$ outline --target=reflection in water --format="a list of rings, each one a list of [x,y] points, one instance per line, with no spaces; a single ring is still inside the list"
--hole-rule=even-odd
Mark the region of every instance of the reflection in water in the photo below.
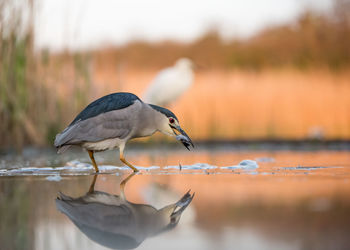
[[[133,173],[120,183],[120,196],[94,190],[95,183],[98,175],[95,175],[93,181],[87,194],[77,198],[72,198],[62,193],[60,193],[56,200],[56,208],[63,213],[88,237],[92,240],[104,246],[115,249],[130,249],[135,248],[141,244],[146,238],[174,228],[178,223],[182,213],[191,202],[194,196],[188,192],[177,202],[164,207],[158,210],[152,206],[145,204],[135,204],[126,200],[124,190],[126,183],[135,175]]]
[[[350,162],[349,151],[275,151],[271,152],[251,151],[225,151],[221,150],[201,151],[187,155],[174,151],[160,150],[155,162],[147,158],[148,152],[141,151],[129,155],[137,165],[175,165],[180,158],[183,167],[191,162],[206,162],[212,166],[231,166],[238,163],[243,159],[252,159],[257,161],[259,168],[251,171],[212,169],[179,170],[175,169],[144,170],[144,174],[133,177],[126,185],[125,193],[129,201],[150,204],[158,209],[177,200],[189,189],[201,191],[181,215],[181,220],[174,230],[144,240],[137,249],[191,249],[195,250],[222,249],[296,250],[311,249],[350,249]],[[62,179],[56,182],[48,181],[46,177],[52,173],[51,167],[61,167],[63,163],[58,162],[53,165],[44,165],[49,160],[48,155],[41,157],[31,155],[32,161],[19,163],[14,160],[11,164],[0,156],[0,165],[19,168],[25,176],[20,176],[13,172],[8,176],[0,176],[0,249],[55,250],[77,249],[92,250],[107,249],[88,238],[64,215],[56,210],[55,198],[59,189],[73,197],[81,196],[87,192],[92,179],[89,168],[83,171],[78,171],[79,167],[75,165],[58,172]],[[107,174],[99,175],[95,185],[96,189],[113,193],[119,189],[120,179],[110,167],[108,163],[113,162],[115,155],[101,153],[101,162],[106,165]],[[84,161],[85,155],[73,154],[65,160],[78,159]],[[101,193],[108,201],[116,203],[117,197]],[[106,225],[103,229],[102,237],[108,235]],[[89,216],[86,222],[94,219],[95,214]],[[147,238],[151,233],[152,224],[148,229]],[[140,235],[137,240],[143,241]],[[118,225],[115,230],[120,230]],[[259,174],[250,175],[255,172]]]

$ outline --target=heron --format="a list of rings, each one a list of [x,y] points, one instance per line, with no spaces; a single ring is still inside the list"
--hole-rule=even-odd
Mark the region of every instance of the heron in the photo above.
[[[125,92],[109,94],[94,101],[82,110],[68,126],[61,133],[57,134],[53,145],[58,149],[57,153],[62,153],[68,149],[71,145],[76,145],[86,149],[96,172],[100,172],[94,157],[94,153],[97,152],[119,148],[119,152],[120,160],[135,172],[139,170],[125,159],[124,154],[125,145],[130,139],[149,136],[158,131],[166,135],[174,137],[184,145],[190,151],[190,146],[194,147],[192,140],[181,127],[178,119],[173,112],[165,108],[155,105],[146,103],[134,94]]]
[[[176,202],[159,209],[147,204],[137,204],[128,201],[125,196],[124,189],[126,182],[130,180],[135,172],[120,183],[120,195],[113,195],[105,192],[94,190],[94,186],[98,175],[95,175],[93,181],[87,194],[81,197],[73,198],[60,192],[56,200],[56,206],[59,211],[63,213],[90,239],[104,246],[114,249],[132,249],[137,247],[147,238],[172,229],[178,224],[182,213],[191,202],[194,196],[190,191],[184,194],[182,198]]]
[[[176,61],[174,66],[161,70],[156,76],[149,86],[145,92],[143,99],[147,102],[155,105],[166,106],[170,103],[174,102],[178,98],[192,85],[194,77],[193,71],[194,67],[194,63],[190,59],[186,58],[181,58]]]

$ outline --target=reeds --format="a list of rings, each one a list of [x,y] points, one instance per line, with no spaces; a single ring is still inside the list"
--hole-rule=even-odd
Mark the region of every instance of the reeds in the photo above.
[[[33,47],[33,5],[32,1],[23,1],[21,6],[17,2],[6,1],[1,1],[0,4],[0,137],[1,147],[20,147],[27,143],[41,144],[45,143],[45,138],[47,127],[46,110],[47,94],[46,89],[42,86],[36,71],[37,62]]]

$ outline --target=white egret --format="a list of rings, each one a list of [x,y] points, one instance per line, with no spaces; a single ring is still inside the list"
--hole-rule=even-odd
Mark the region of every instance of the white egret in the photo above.
[[[145,92],[143,99],[146,103],[165,106],[173,102],[183,94],[192,84],[194,79],[194,75],[193,71],[194,65],[190,59],[186,58],[181,58],[176,61],[174,66],[164,69],[159,72]]]

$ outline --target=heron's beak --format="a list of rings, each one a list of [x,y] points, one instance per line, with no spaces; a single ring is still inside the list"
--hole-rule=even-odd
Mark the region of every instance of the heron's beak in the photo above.
[[[194,192],[191,196],[190,191],[190,189],[175,205],[174,210],[171,215],[171,218],[178,217],[181,215],[181,214],[191,202],[195,194]]]
[[[171,128],[179,132],[182,135],[178,135],[177,134],[176,139],[181,141],[184,146],[190,151],[189,146],[192,146],[194,149],[194,145],[192,141],[185,131],[178,125],[171,125],[170,124]],[[175,135],[177,133],[174,131]]]
[[[158,211],[163,215],[163,218],[167,218],[165,220],[168,224],[160,231],[166,231],[171,229],[175,227],[178,223],[180,219],[182,213],[187,207],[191,202],[195,194],[196,193],[191,194],[189,190],[180,200],[173,204],[169,205],[165,207]]]

